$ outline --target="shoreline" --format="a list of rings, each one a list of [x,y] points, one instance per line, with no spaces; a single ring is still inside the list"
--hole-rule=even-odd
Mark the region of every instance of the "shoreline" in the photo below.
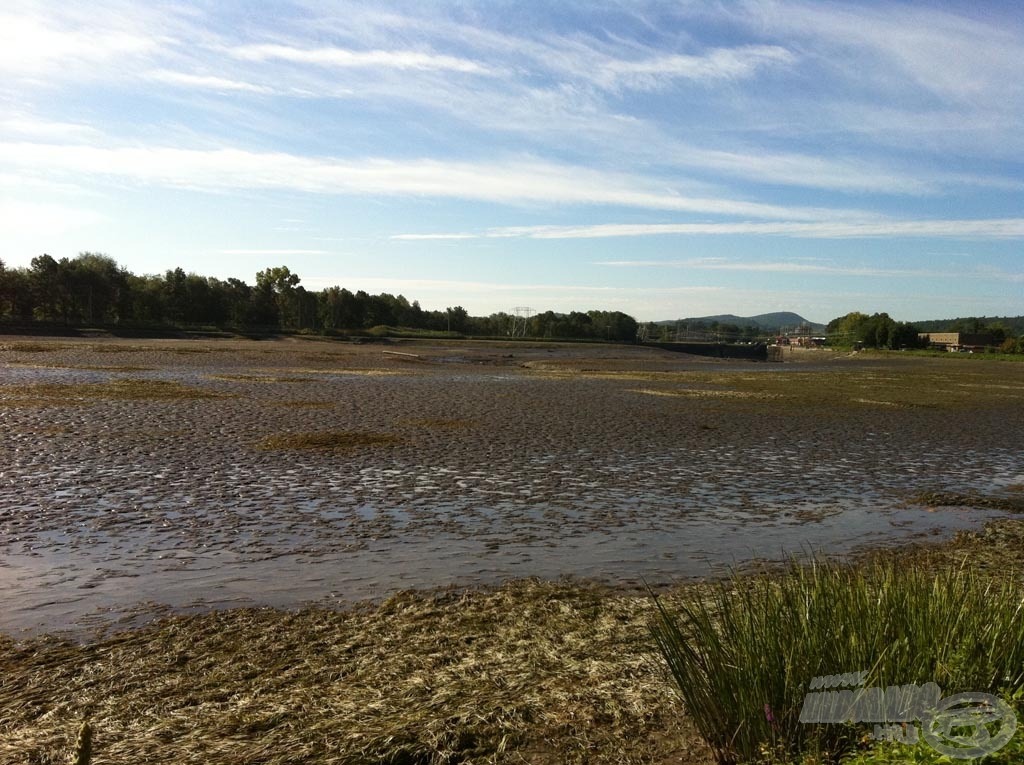
[[[646,633],[655,608],[648,594],[620,592],[587,584],[517,580],[492,588],[463,591],[397,593],[378,604],[338,611],[326,609],[239,609],[163,617],[139,628],[117,631],[81,646],[50,634],[18,642],[0,636],[0,662],[5,678],[0,697],[8,712],[0,724],[0,757],[61,757],[70,750],[80,723],[87,718],[93,728],[96,762],[160,760],[219,762],[411,762],[452,760],[555,763],[585,759],[600,763],[711,763],[713,759],[677,699]],[[913,566],[958,566],[966,555],[977,568],[997,576],[1024,571],[1024,518],[990,523],[982,533],[961,533],[953,541],[880,552]],[[669,604],[701,587],[698,582],[669,588],[658,595]]]

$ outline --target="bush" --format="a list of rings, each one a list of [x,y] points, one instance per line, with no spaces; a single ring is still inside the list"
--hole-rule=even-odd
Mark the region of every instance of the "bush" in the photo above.
[[[711,587],[704,595],[681,602],[675,612],[659,600],[652,633],[691,716],[721,763],[788,761],[812,755],[815,761],[833,762],[859,748],[872,726],[806,724],[798,719],[813,678],[866,671],[865,687],[937,683],[945,695],[966,691],[1015,694],[1024,686],[1024,592],[1018,582],[992,580],[964,568],[931,572],[920,566],[902,569],[897,562],[880,560],[856,567],[827,563],[791,567],[783,576],[736,577]]]

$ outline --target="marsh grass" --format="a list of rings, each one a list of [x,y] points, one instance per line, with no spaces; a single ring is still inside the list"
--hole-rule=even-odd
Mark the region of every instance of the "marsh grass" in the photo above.
[[[730,578],[672,608],[660,602],[652,632],[686,707],[720,763],[795,760],[810,754],[815,762],[832,762],[857,748],[865,731],[852,724],[810,725],[799,721],[802,704],[813,678],[868,670],[867,687],[936,682],[946,695],[966,691],[1014,694],[1024,687],[1024,590],[1018,577],[992,578],[973,570],[967,563],[937,569],[881,555],[857,566],[824,562],[792,566],[784,575]]]
[[[284,433],[268,436],[259,442],[259,448],[266,450],[291,450],[333,452],[342,452],[365,448],[381,447],[399,444],[405,442],[401,437],[390,433],[355,431],[319,431],[315,432]]]

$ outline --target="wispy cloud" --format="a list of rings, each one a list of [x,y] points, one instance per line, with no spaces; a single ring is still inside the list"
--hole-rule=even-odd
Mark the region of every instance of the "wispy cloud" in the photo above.
[[[159,147],[106,148],[97,146],[24,143],[0,143],[0,162],[36,173],[45,170],[58,174],[77,173],[130,180],[142,183],[205,189],[282,189],[334,194],[366,194],[468,199],[507,204],[619,205],[629,207],[716,215],[809,220],[863,219],[871,216],[863,211],[775,205],[737,199],[687,196],[675,193],[654,179],[525,159],[512,159],[501,162],[451,162],[432,160],[399,161],[376,159],[345,161],[280,153],[261,153],[236,149],[194,150]],[[538,238],[624,235],[596,232],[600,227],[535,232]]]
[[[22,113],[0,119],[0,135],[15,136],[37,140],[59,140],[70,139],[79,141],[93,138],[99,135],[99,131],[91,125],[73,122],[49,120],[29,113]]]
[[[229,56],[248,61],[263,61],[274,60],[321,66],[347,68],[386,68],[402,70],[426,70],[481,74],[488,74],[488,68],[469,59],[443,54],[413,50],[375,50],[359,51],[336,47],[306,48],[275,44],[259,44],[238,46],[228,49]]]
[[[341,275],[328,277],[312,277],[302,280],[311,286],[321,288],[342,284],[355,284],[364,289],[403,290],[414,290],[426,292],[445,292],[456,291],[473,292],[555,294],[575,293],[599,296],[619,293],[637,295],[656,293],[678,295],[716,293],[724,289],[719,286],[699,286],[691,285],[669,286],[643,286],[589,285],[533,282],[527,283],[410,278],[368,277]]]
[[[904,268],[887,266],[837,265],[800,260],[788,261],[739,261],[720,258],[693,258],[677,260],[629,260],[599,261],[595,265],[622,268],[666,268],[702,271],[731,271],[735,272],[838,276],[932,279],[978,279],[1015,282],[1024,281],[1024,272],[1009,272],[987,268],[944,269]]]
[[[215,90],[224,92],[237,91],[265,94],[269,94],[274,92],[273,88],[248,82],[218,76],[193,74],[163,69],[157,69],[146,73],[143,78],[175,86]]]
[[[34,10],[18,12],[15,7],[0,12],[0,74],[10,77],[28,77],[37,82],[48,83],[42,75],[56,75],[61,79],[80,76],[94,77],[100,69],[115,65],[125,66],[128,62],[154,52],[161,46],[161,40],[146,29],[137,13],[120,14],[116,8],[95,7],[76,9],[68,4],[57,13]]]
[[[793,63],[796,57],[785,48],[778,46],[742,46],[734,48],[716,48],[702,55],[677,54],[657,56],[640,59],[607,58],[600,65],[589,70],[589,75],[595,83],[605,87],[619,87],[623,85],[639,89],[651,89],[677,78],[712,84],[719,81],[740,79],[751,76],[762,68]]]
[[[565,239],[589,239],[618,237],[735,235],[778,236],[819,239],[894,238],[978,238],[1009,239],[1024,238],[1024,218],[1003,218],[999,219],[893,220],[799,222],[791,221],[703,223],[623,224],[602,224],[582,226],[535,226],[490,228],[479,233],[467,232],[416,234],[409,233],[392,235],[395,240],[496,238]]]
[[[318,249],[286,249],[222,249],[217,251],[218,254],[229,255],[261,255],[276,256],[299,255],[323,255],[330,254],[330,251]]]

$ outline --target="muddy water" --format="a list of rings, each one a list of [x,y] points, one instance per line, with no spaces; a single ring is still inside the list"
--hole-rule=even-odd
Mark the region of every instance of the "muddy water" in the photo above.
[[[926,508],[906,501],[917,491],[943,489],[995,492],[1024,483],[1024,438],[1017,406],[968,412],[858,409],[839,413],[777,411],[762,403],[638,396],[635,383],[602,379],[550,379],[524,371],[441,364],[390,376],[293,369],[288,379],[231,379],[238,368],[193,362],[133,372],[2,366],[3,385],[67,384],[67,399],[0,406],[0,631],[47,630],[144,617],[152,609],[376,599],[401,588],[492,583],[516,576],[578,576],[625,584],[704,575],[724,565],[812,550],[835,553],[978,526],[995,511]],[[217,399],[124,400],[101,396],[76,401],[75,386],[125,378],[167,380],[225,396]],[[266,435],[325,430],[388,433],[401,442],[330,453],[260,449]]]

